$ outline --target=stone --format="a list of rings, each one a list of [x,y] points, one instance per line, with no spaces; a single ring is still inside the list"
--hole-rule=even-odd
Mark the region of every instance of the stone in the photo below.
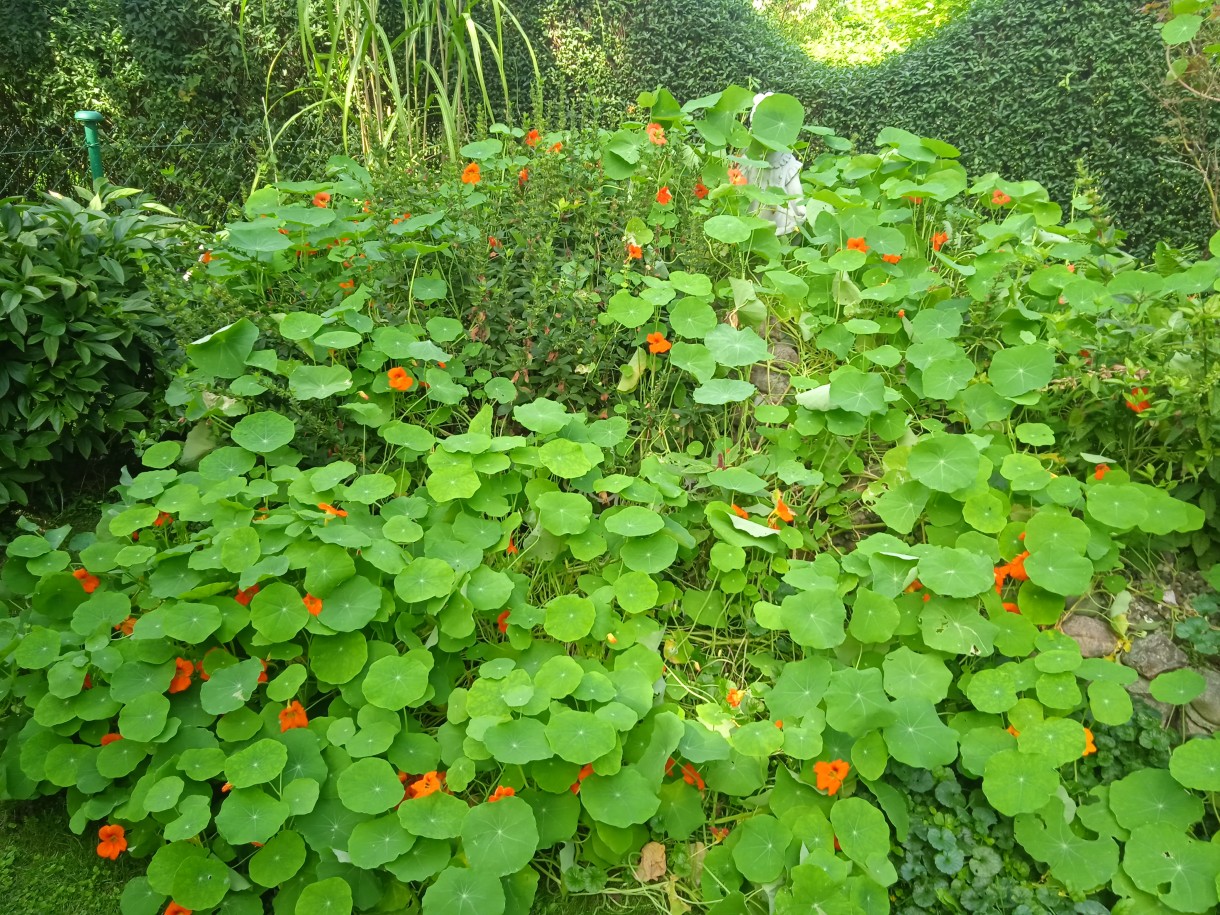
[[[1095,658],[1107,656],[1114,652],[1118,643],[1117,636],[1105,621],[1093,616],[1074,614],[1064,621],[1060,628],[1062,632],[1075,640],[1079,646],[1082,656],[1086,658]]]
[[[1160,714],[1162,726],[1167,727],[1173,718],[1175,707],[1169,704],[1160,702],[1153,698],[1150,691],[1150,680],[1141,677],[1126,687],[1133,699],[1139,699]]]
[[[1220,729],[1220,674],[1210,669],[1199,669],[1198,672],[1205,678],[1206,684],[1205,691],[1188,705],[1187,712],[1187,720],[1192,723],[1197,720],[1203,726],[1208,734]]]
[[[1187,655],[1179,648],[1162,632],[1155,632],[1140,639],[1134,640],[1125,662],[1137,670],[1142,677],[1151,680],[1162,673],[1179,669],[1188,666],[1189,661]]]

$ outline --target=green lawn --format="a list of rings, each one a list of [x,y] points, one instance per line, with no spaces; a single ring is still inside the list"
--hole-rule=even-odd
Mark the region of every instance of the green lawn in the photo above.
[[[61,800],[51,799],[36,802],[0,804],[0,911],[5,915],[119,915],[119,898],[126,881],[141,871],[140,862],[123,855],[115,864],[97,857],[93,835],[75,836],[69,831]],[[540,897],[534,908],[536,915],[653,915],[658,911],[646,903],[629,904],[610,897],[551,897]]]

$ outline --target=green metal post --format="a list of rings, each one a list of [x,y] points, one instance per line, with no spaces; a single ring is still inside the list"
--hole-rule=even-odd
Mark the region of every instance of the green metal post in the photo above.
[[[103,169],[100,146],[98,139],[98,126],[104,119],[104,115],[95,111],[76,111],[74,118],[83,125],[85,133],[85,141],[88,152],[91,174],[95,181],[103,178]]]

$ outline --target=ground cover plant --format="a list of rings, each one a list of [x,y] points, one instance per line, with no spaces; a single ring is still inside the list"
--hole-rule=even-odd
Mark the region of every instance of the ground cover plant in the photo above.
[[[335,160],[330,181],[279,185],[253,195],[241,220],[206,242],[187,282],[250,313],[185,346],[186,365],[167,395],[183,426],[145,450],[92,531],[28,528],[9,545],[0,584],[14,616],[0,623],[7,651],[1,785],[9,798],[65,793],[73,830],[97,836],[102,857],[148,859],[122,893],[123,915],[166,912],[289,913],[420,910],[426,915],[528,913],[540,888],[646,894],[671,912],[915,912],[983,905],[962,882],[1005,875],[986,904],[1026,911],[1208,912],[1218,905],[1213,791],[1220,790],[1220,747],[1212,736],[1149,746],[1121,656],[1087,658],[1057,624],[1085,595],[1119,626],[1134,560],[1165,546],[1210,564],[1212,505],[1174,497],[1207,479],[1212,427],[1208,309],[1220,266],[1167,250],[1148,268],[1125,256],[1085,195],[1065,214],[1037,183],[965,174],[951,145],[890,129],[864,154],[805,119],[797,99],[733,88],[680,106],[664,89],[638,99],[640,119],[591,137],[496,126],[405,210],[351,161]],[[573,371],[529,379],[520,363],[560,349],[517,346],[481,305],[501,299],[580,318],[564,339],[595,341]],[[796,148],[805,158],[807,224],[786,238],[760,213],[792,201],[756,180],[767,152]],[[1182,706],[1205,688],[1200,674],[1180,669],[1151,681],[1155,700]],[[539,237],[519,232],[525,202],[589,221]],[[545,172],[595,174],[559,201],[526,197]],[[1156,347],[1131,344],[1142,321],[1169,328]],[[542,283],[530,247],[564,279]]]

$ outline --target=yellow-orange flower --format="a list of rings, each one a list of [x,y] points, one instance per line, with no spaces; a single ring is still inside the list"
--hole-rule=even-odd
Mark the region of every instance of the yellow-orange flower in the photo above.
[[[869,250],[869,246],[863,237],[856,237],[847,239],[846,246],[847,250],[856,250],[862,252],[866,252]]]
[[[795,517],[790,508],[785,502],[780,491],[778,489],[774,491],[775,507],[773,514],[779,519],[787,523],[792,523]]]
[[[632,243],[627,243],[627,253],[629,259],[641,259],[643,254],[642,249],[639,245]]]
[[[727,170],[727,176],[731,185],[736,186],[743,186],[748,183],[746,178],[740,168],[733,166]]]
[[[461,175],[461,183],[473,185],[478,184],[481,180],[480,166],[474,162],[470,162],[464,169]]]
[[[731,507],[734,513],[740,518],[748,520],[750,515],[743,509],[736,504],[732,504]]]
[[[819,761],[814,764],[814,771],[816,778],[816,786],[819,790],[824,791],[833,796],[839,789],[849,773],[850,765],[841,758],[830,762]]]
[[[282,733],[292,729],[308,727],[308,717],[305,709],[298,700],[294,700],[278,714]]]
[[[653,354],[663,354],[667,352],[672,348],[672,344],[665,337],[663,333],[659,332],[654,332],[647,335],[646,340],[649,348],[649,352]]]
[[[436,771],[432,771],[425,774],[419,779],[411,784],[408,789],[411,798],[417,799],[443,790],[442,776]]]
[[[645,129],[647,135],[650,142],[655,145],[660,146],[666,145],[667,141],[663,127],[658,123],[649,123]]]
[[[733,708],[738,708],[745,694],[744,691],[734,688],[730,688],[726,696],[726,700],[729,706]]]
[[[488,798],[488,803],[493,803],[499,800],[507,797],[511,797],[515,795],[515,789],[509,786],[498,786],[492,794]]]
[[[332,196],[328,193],[323,191],[315,194],[313,198],[313,204],[315,207],[324,208],[328,206]]]
[[[349,516],[346,511],[336,507],[327,503],[318,503],[317,507],[328,515],[334,517],[339,517],[343,518]]]
[[[947,232],[942,232],[934,233],[931,239],[931,244],[934,251],[940,251],[943,246],[948,240],[949,237]]]
[[[414,385],[414,380],[403,367],[394,367],[387,372],[387,380],[390,388],[397,391],[404,392],[410,389]]]
[[[1094,741],[1094,735],[1090,728],[1084,726],[1084,730],[1086,741],[1086,746],[1082,754],[1082,757],[1086,757],[1097,752],[1097,748]]]

